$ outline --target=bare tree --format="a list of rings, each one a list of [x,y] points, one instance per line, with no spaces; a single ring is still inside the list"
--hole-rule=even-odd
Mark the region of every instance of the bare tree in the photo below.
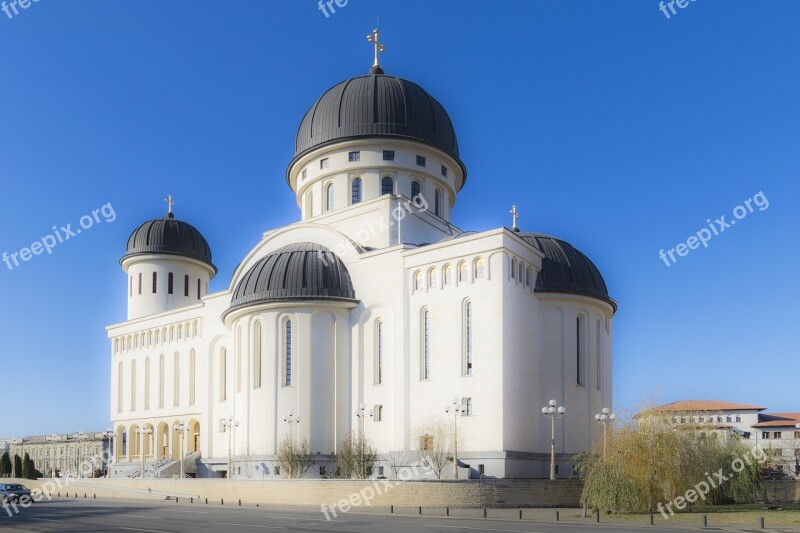
[[[255,465],[254,463],[252,450],[248,447],[245,447],[240,454],[236,455],[232,458],[232,464],[234,468],[241,469],[241,476],[249,479],[253,478]]]
[[[416,458],[415,454],[410,452],[402,451],[400,452],[393,452],[388,454],[386,462],[393,474],[394,479],[398,479],[400,471],[404,468],[412,465]]]
[[[452,462],[454,456],[455,442],[453,428],[445,420],[435,419],[416,429],[414,436],[417,446],[415,454],[422,463],[432,470],[438,479],[442,479],[442,472],[448,463]]]
[[[291,479],[303,478],[311,468],[315,465],[316,461],[314,457],[310,452],[308,442],[305,438],[298,444],[288,437],[280,443],[277,454],[278,465],[286,471]]]
[[[364,436],[353,433],[347,437],[340,447],[337,457],[335,469],[342,478],[368,479],[372,474],[375,466],[378,461],[378,455],[376,450],[371,441]]]

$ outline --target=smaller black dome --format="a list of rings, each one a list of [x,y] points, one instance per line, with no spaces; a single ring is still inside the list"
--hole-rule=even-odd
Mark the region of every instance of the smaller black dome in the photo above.
[[[154,219],[146,222],[136,229],[131,235],[128,240],[126,252],[120,262],[137,255],[156,254],[176,255],[201,261],[209,266],[216,272],[217,268],[213,265],[211,250],[206,240],[198,230],[188,223],[178,220],[170,213],[167,217]]]
[[[587,256],[569,243],[551,236],[534,233],[516,233],[524,240],[543,253],[542,268],[537,277],[535,288],[535,292],[549,292],[577,294],[594,298],[601,300],[611,305],[616,313],[618,304],[609,296],[606,284],[599,270]]]
[[[349,273],[340,258],[323,246],[315,243],[302,242],[289,245],[274,251],[258,261],[242,278],[235,289],[229,311],[240,308],[264,303],[297,300],[355,300],[355,294]]]

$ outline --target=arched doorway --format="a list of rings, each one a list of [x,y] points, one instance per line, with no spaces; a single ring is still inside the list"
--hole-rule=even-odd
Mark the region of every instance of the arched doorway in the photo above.
[[[197,420],[193,420],[188,423],[189,429],[187,439],[187,452],[191,453],[200,452],[200,424]]]
[[[145,427],[146,434],[144,436],[144,452],[146,460],[154,460],[154,447],[155,437],[154,428],[152,424],[148,423]]]
[[[165,422],[163,422],[158,425],[156,440],[156,454],[157,452],[156,460],[161,461],[170,457],[169,450],[169,425]]]
[[[129,461],[136,461],[141,460],[140,453],[140,443],[141,435],[139,435],[139,425],[132,425],[128,434]]]
[[[127,441],[127,434],[126,430],[124,426],[119,426],[116,431],[115,437],[114,448],[114,456],[116,462],[120,462],[127,461]]]

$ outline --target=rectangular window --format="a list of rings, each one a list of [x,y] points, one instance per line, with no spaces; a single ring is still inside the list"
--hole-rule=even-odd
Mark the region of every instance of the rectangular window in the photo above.
[[[285,373],[284,386],[291,386],[292,382],[292,339],[291,335],[292,331],[292,324],[290,320],[285,323],[285,358],[284,356],[285,364]]]
[[[769,438],[770,433],[768,432],[762,432],[762,439],[769,439],[770,437]]]
[[[465,349],[464,358],[464,374],[470,377],[473,373],[473,336],[472,303],[468,301],[465,306],[464,329],[464,345]]]
[[[441,168],[441,172],[442,176],[447,177],[448,173],[448,170],[446,166],[442,165]]]
[[[584,343],[585,345],[584,336],[584,329],[583,325],[584,321],[582,316],[578,316],[576,320],[576,357],[577,379],[577,384],[581,386],[585,385],[585,371],[584,367],[585,365],[584,360],[585,352]]]
[[[227,398],[227,352],[225,348],[222,348],[220,355],[220,370],[219,374],[220,378],[219,388],[220,388],[219,396],[221,401],[225,401]]]
[[[774,432],[774,434],[773,438],[776,439],[781,439],[782,437],[782,432]]]
[[[320,160],[320,167],[321,169],[325,169],[329,168],[329,159],[327,158],[325,158]]]
[[[349,162],[359,162],[360,160],[360,153],[359,151],[355,151],[353,152],[349,152],[348,156]]]
[[[379,321],[376,327],[376,369],[375,384],[382,384],[383,368],[384,343],[383,332],[383,323]]]
[[[480,476],[483,476],[485,473],[485,465],[483,464],[479,464],[478,467],[478,471]]]
[[[157,293],[157,274],[158,273],[154,272],[152,278],[152,293],[155,294]]]
[[[262,340],[261,323],[257,321],[254,328],[253,373],[253,387],[258,390],[262,385],[262,380],[261,376],[262,372]]]
[[[386,161],[394,161],[395,159],[395,151],[391,150],[384,150],[383,153],[383,160]]]
[[[423,314],[423,331],[422,346],[423,354],[421,378],[425,380],[429,379],[430,373],[430,359],[431,355],[430,344],[430,312],[426,310]]]
[[[418,155],[417,154],[416,159],[417,166],[425,167],[426,165],[426,157]]]
[[[199,300],[201,297],[201,281],[198,277],[197,284],[197,299]]]
[[[173,273],[170,272],[168,275],[168,294],[172,295],[173,294],[173,290],[174,278]]]
[[[185,297],[189,297],[189,276],[187,275],[185,275],[184,282],[184,293]]]
[[[742,417],[740,415],[736,415],[735,421],[738,422],[742,422]]]
[[[139,273],[138,280],[138,294],[141,295],[142,293],[142,273]]]

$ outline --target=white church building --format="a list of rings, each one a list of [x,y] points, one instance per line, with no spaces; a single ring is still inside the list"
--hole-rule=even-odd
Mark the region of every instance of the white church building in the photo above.
[[[111,342],[111,416],[115,433],[113,476],[137,476],[143,465],[153,475],[175,474],[174,462],[184,456],[186,471],[199,477],[225,477],[232,454],[232,477],[281,478],[274,454],[284,438],[305,439],[322,465],[330,463],[344,439],[361,428],[383,457],[409,455],[421,445],[420,430],[431,423],[454,424],[443,408],[457,397],[465,409],[457,419],[459,477],[542,478],[549,474],[551,427],[541,408],[554,398],[567,412],[556,423],[556,447],[560,478],[570,476],[569,458],[603,435],[594,415],[612,404],[612,321],[617,308],[598,269],[585,255],[564,240],[511,227],[473,233],[450,223],[458,194],[468,183],[453,124],[444,107],[418,84],[386,74],[376,61],[368,74],[343,81],[325,92],[302,117],[285,180],[296,196],[300,219],[289,226],[268,230],[236,268],[225,290],[211,294],[207,287],[217,273],[210,244],[194,226],[169,213],[144,223],[131,233],[121,264],[128,301],[127,320],[106,328]],[[313,468],[307,476],[318,477],[321,469]]]

